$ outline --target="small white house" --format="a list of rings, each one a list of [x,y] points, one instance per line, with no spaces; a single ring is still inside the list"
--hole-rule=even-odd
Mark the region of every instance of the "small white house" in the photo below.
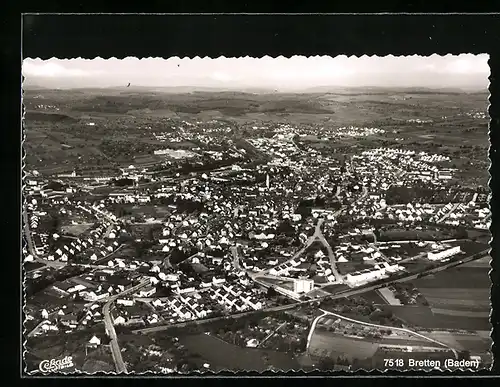
[[[246,346],[252,348],[254,348],[258,346],[259,344],[258,340],[256,339],[251,339],[247,341]]]
[[[101,344],[101,340],[97,337],[95,335],[89,340],[89,344],[92,346],[99,346]]]
[[[114,319],[114,324],[117,325],[124,325],[126,323],[126,319],[122,316],[119,316]]]

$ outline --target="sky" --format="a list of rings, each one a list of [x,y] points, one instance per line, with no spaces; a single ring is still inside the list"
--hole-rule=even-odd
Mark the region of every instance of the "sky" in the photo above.
[[[418,87],[443,88],[486,89],[489,83],[488,78],[490,73],[487,54],[477,55],[463,54],[458,56],[450,55],[443,56],[433,55],[429,57],[415,56],[398,57],[390,56],[383,57],[371,56],[353,57],[342,56],[334,57],[322,56],[310,57],[296,56],[289,58],[281,57],[245,58],[183,58],[173,57],[168,59],[156,58],[139,59],[130,57],[123,59],[76,59],[62,60],[53,58],[48,60],[34,59],[24,59],[22,69],[26,85],[56,88],[114,87],[128,85],[151,87],[179,87],[235,89],[260,88],[281,91],[298,91],[321,87]]]

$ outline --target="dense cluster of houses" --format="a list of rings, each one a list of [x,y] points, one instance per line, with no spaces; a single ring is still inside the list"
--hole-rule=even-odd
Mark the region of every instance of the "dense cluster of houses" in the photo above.
[[[324,283],[337,281],[331,267],[330,258],[321,250],[314,252],[314,271],[306,255],[290,260],[296,249],[291,243],[303,244],[314,231],[315,219],[322,217],[325,221],[323,229],[327,236],[337,219],[329,205],[313,205],[313,219],[306,220],[297,208],[304,200],[315,201],[319,196],[328,197],[331,203],[350,203],[346,214],[351,220],[388,219],[400,224],[415,224],[426,220],[460,226],[475,213],[472,222],[476,228],[489,227],[490,210],[476,203],[477,194],[468,203],[450,203],[443,206],[424,204],[387,205],[386,193],[392,186],[411,185],[419,180],[440,187],[453,177],[453,170],[438,167],[437,163],[450,160],[446,157],[401,149],[379,148],[363,152],[342,163],[311,147],[305,153],[303,144],[296,144],[294,136],[301,133],[289,125],[277,125],[274,137],[247,139],[251,145],[273,159],[266,165],[260,165],[251,170],[235,167],[184,179],[182,183],[168,182],[154,192],[136,186],[111,193],[106,198],[94,203],[70,201],[66,196],[69,192],[56,192],[46,189],[34,174],[27,182],[28,191],[52,200],[62,213],[73,214],[82,211],[96,222],[92,228],[70,241],[56,234],[40,237],[41,248],[51,242],[52,249],[36,250],[49,260],[71,263],[78,258],[90,264],[106,265],[73,281],[66,281],[54,284],[52,289],[63,297],[79,297],[94,304],[76,318],[74,313],[56,311],[59,322],[69,329],[103,319],[96,303],[131,288],[140,277],[148,279],[149,283],[130,298],[118,299],[113,313],[115,324],[156,323],[162,320],[173,322],[204,318],[216,311],[237,312],[263,309],[265,302],[262,296],[255,288],[247,272],[265,272],[272,276],[291,279],[298,288],[311,290],[315,280]],[[120,237],[125,231],[125,224],[105,208],[116,203],[131,203],[135,205],[153,205],[161,198],[169,199],[165,207],[171,212],[160,219],[147,219],[162,224],[155,244],[148,252],[165,257],[165,261],[144,262],[133,257],[105,259],[120,248]],[[333,257],[338,264],[349,263],[354,255],[363,257],[360,261],[372,267],[344,274],[343,280],[352,287],[386,277],[403,269],[393,258],[388,259],[374,246],[349,242],[352,236],[372,234],[371,226],[352,229],[339,237],[342,242],[334,246]],[[214,161],[227,157],[244,157],[245,151],[226,141],[223,150],[200,151]],[[366,136],[384,133],[382,129],[346,127],[333,130],[327,136]],[[186,256],[185,260],[198,275],[185,273],[164,263],[180,253]],[[171,133],[154,134],[155,138],[167,141],[185,141],[184,129],[193,129],[197,125],[185,122],[182,130]],[[43,212],[38,211],[36,200],[29,204],[31,229],[36,230]],[[446,259],[451,253],[437,247],[428,255],[428,259]],[[138,181],[142,174],[132,166],[122,171],[122,175]],[[200,142],[223,143],[221,139],[210,135],[208,130],[197,138]],[[160,287],[171,289],[170,297],[158,297],[156,290]],[[230,130],[214,120],[213,131]],[[149,312],[138,305],[138,298],[151,305]],[[59,325],[46,323],[44,330],[53,330]],[[196,208],[195,216],[189,214],[188,206]],[[110,177],[104,176],[97,183],[107,182]],[[171,154],[171,150],[160,151],[154,154]],[[287,228],[288,233],[280,232],[280,227]],[[314,134],[314,127],[307,135]]]
[[[386,160],[383,170],[387,173],[391,168],[387,168],[387,161],[392,164],[397,166],[402,174],[398,174],[394,177],[399,181],[401,185],[405,184],[404,180],[413,181],[425,181],[440,185],[443,180],[448,180],[452,178],[453,174],[451,169],[441,168],[434,164],[440,162],[450,160],[440,155],[430,154],[423,152],[417,153],[409,150],[388,148],[379,148],[365,151],[359,156],[353,158],[359,160],[367,158],[370,163],[382,159]],[[393,183],[397,185],[397,180]],[[400,178],[404,176],[405,180]]]
[[[374,127],[358,127],[350,126],[348,127],[340,127],[330,132],[330,135],[335,138],[336,137],[366,137],[375,135],[384,134],[386,131],[382,129]]]

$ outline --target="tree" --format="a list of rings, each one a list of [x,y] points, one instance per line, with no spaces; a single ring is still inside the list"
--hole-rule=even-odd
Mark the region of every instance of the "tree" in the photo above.
[[[332,371],[334,368],[336,364],[336,363],[333,358],[327,357],[322,357],[319,361],[318,368],[323,371]]]
[[[276,297],[278,293],[276,292],[275,288],[271,286],[267,289],[267,293],[266,294],[267,298],[272,298]]]

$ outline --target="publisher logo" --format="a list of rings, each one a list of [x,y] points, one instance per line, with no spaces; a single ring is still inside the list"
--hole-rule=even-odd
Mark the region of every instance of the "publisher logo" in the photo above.
[[[58,359],[44,360],[39,364],[39,370],[42,372],[47,373],[51,373],[59,371],[65,369],[69,368],[74,367],[74,364],[71,356],[67,356],[62,359]]]

